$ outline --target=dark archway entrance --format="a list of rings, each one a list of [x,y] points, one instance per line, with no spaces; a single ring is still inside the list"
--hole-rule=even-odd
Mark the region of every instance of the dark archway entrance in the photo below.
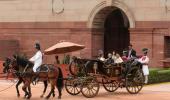
[[[108,53],[112,53],[113,49],[114,50],[120,54],[122,54],[122,51],[126,48],[128,47],[130,39],[129,38],[129,23],[126,16],[120,9],[115,9],[117,10],[112,11],[106,18],[104,25],[104,51],[106,56]]]
[[[122,54],[122,51],[128,47],[130,40],[129,27],[130,27],[128,18],[124,12],[120,9],[116,7],[112,6],[108,6],[100,10],[94,17],[92,24],[92,56],[95,57],[98,55],[98,50],[104,50],[105,56],[109,53],[112,53],[113,49],[114,50],[120,54]]]

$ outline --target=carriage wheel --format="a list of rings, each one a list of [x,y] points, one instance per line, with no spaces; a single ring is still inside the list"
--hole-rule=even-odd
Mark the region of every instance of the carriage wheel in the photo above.
[[[144,78],[143,71],[139,68],[135,67],[133,68],[127,73],[125,81],[126,85],[126,88],[128,92],[132,94],[136,94],[141,91],[142,87],[143,89],[144,82]]]
[[[106,91],[111,92],[112,92],[116,91],[119,87],[119,86],[118,82],[111,80],[106,80],[104,77],[102,80],[103,87],[104,87]]]
[[[100,86],[97,80],[95,79],[90,79],[92,80],[85,81],[83,84],[81,91],[84,96],[88,98],[92,98],[96,96],[98,94]]]
[[[81,91],[80,86],[77,82],[76,80],[66,80],[65,84],[65,88],[68,93],[72,95],[78,95]]]
[[[72,75],[76,76],[77,75],[79,70],[78,67],[78,63],[77,63],[73,61],[72,61],[69,66],[69,70],[71,74]]]

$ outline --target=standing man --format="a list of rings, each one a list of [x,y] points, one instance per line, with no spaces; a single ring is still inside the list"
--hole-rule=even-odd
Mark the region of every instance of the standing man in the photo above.
[[[128,47],[128,51],[127,55],[128,53],[127,58],[130,59],[134,57],[136,57],[136,51],[132,48],[132,44],[131,43]]]
[[[142,68],[145,79],[144,83],[147,84],[148,82],[149,68],[148,70],[149,57],[147,56],[148,50],[147,48],[143,48],[142,51],[143,51],[143,55],[138,61],[142,64]]]
[[[30,57],[30,61],[34,63],[33,70],[35,74],[37,72],[37,68],[41,66],[42,62],[42,58],[43,58],[40,45],[39,43],[35,43],[35,47],[36,53],[31,59]]]
[[[54,64],[57,65],[55,64],[60,64],[60,61],[58,55],[55,56],[55,60]]]

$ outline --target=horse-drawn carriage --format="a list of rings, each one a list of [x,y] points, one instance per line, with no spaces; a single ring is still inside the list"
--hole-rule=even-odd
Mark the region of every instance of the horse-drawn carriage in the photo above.
[[[132,94],[135,94],[141,91],[144,81],[144,76],[142,70],[142,64],[137,61],[138,60],[132,59],[126,62],[119,64],[107,64],[99,60],[86,59],[82,59],[74,57],[72,61],[69,65],[69,71],[70,75],[66,78],[65,84],[65,88],[68,93],[72,95],[78,95],[76,94],[82,93],[85,97],[90,98],[95,97],[98,93],[100,88],[100,84],[102,84],[106,91],[110,92],[114,92],[115,91],[120,87],[126,87],[127,91]],[[84,48],[84,46],[75,44],[70,44],[66,42],[64,46],[62,43],[60,43],[51,47],[45,51],[45,54],[54,54],[70,52],[82,49]],[[4,67],[4,72],[9,72],[10,69],[9,64],[13,65],[12,69],[15,69],[14,71],[16,71],[15,67],[18,66],[17,68],[20,66],[15,64],[19,63],[17,59],[19,59],[18,56],[16,60],[15,58],[10,64],[7,60],[4,64],[5,68]],[[57,82],[61,84],[62,84],[61,77],[62,77],[60,68],[58,69],[54,68],[54,67],[51,63],[50,65],[53,71],[55,71],[54,74],[58,81]],[[26,93],[25,97],[31,98],[31,91],[29,92],[28,93],[25,86],[25,93]],[[54,91],[54,86],[53,86],[50,92],[46,98],[49,98]],[[46,90],[47,84],[47,80],[46,79],[44,84],[45,86],[44,91],[42,95],[43,96]],[[58,86],[59,92],[59,98],[61,98],[61,90],[62,86]],[[22,81],[19,80],[19,82],[17,86],[17,95],[19,96],[18,86]],[[26,61],[24,66],[23,67],[24,69],[27,68],[28,63],[27,62],[29,61]],[[32,81],[29,81],[29,85],[28,89],[30,90],[30,82]],[[23,77],[23,72],[21,74]],[[56,73],[60,73],[61,74],[56,74]],[[56,47],[59,46],[59,48]],[[19,78],[20,80],[20,75]],[[55,81],[57,80],[52,80]]]
[[[94,97],[98,94],[100,86],[101,83],[107,92],[113,92],[115,91],[120,87],[126,87],[127,91],[132,94],[136,94],[136,93],[140,92],[144,84],[144,76],[142,70],[142,64],[136,60],[134,59],[132,59],[126,62],[119,64],[107,64],[99,60],[86,59],[82,59],[75,57],[73,57],[73,59],[71,63],[69,65],[69,72],[70,74],[65,82],[65,88],[68,93],[72,95],[76,95],[80,93],[82,93],[85,97],[90,98]],[[68,46],[56,49],[57,48],[54,46],[46,51],[50,54],[57,53],[61,53],[69,51],[74,51],[79,50],[84,48],[84,46],[75,44],[70,45],[72,46]]]
[[[138,60],[132,59],[126,62],[119,64],[114,64],[108,65],[103,62],[98,60],[94,60],[82,59],[75,58],[72,62],[69,67],[69,70],[71,74],[68,79],[65,83],[65,87],[67,92],[72,95],[76,95],[80,93],[82,93],[85,97],[89,98],[94,97],[98,94],[100,86],[100,84],[102,84],[105,90],[109,92],[113,92],[117,90],[120,86],[121,88],[125,87],[128,92],[132,94],[135,94],[141,91],[142,87],[143,87],[144,77],[141,67],[143,66],[137,61]]]

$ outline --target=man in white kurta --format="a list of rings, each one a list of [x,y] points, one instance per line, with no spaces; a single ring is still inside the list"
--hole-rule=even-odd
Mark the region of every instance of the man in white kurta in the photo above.
[[[37,51],[35,55],[31,58],[30,57],[30,61],[34,63],[33,70],[35,72],[37,72],[37,68],[41,66],[42,62],[42,53],[40,47],[40,46],[37,42],[35,45],[36,52]]]
[[[145,82],[143,83],[147,84],[148,82],[149,68],[148,70],[149,57],[147,55],[148,50],[149,49],[145,48],[142,50],[144,54],[138,61],[141,63],[142,63],[142,67],[143,73],[145,77]]]

